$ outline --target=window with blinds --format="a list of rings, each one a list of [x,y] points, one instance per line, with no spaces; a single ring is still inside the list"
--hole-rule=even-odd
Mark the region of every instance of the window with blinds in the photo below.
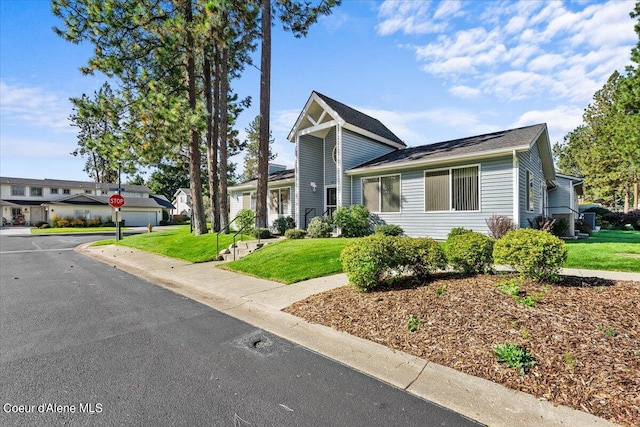
[[[470,167],[454,168],[442,170],[425,172],[425,211],[429,212],[436,211],[480,211],[479,165]]]

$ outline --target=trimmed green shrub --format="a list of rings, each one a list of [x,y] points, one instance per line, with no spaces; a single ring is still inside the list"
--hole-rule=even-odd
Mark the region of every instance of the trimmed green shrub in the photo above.
[[[66,219],[57,219],[59,220],[55,221],[57,227],[64,228],[70,227],[70,221]]]
[[[430,274],[440,269],[446,269],[447,263],[445,254],[439,243],[430,238],[422,238],[394,237],[394,264],[395,268],[403,268],[414,275],[417,279],[426,280]]]
[[[341,231],[341,236],[346,237],[362,237],[371,234],[371,222],[369,210],[363,205],[352,205],[354,206],[340,207],[333,213],[333,221],[336,226],[340,227]]]
[[[296,225],[294,219],[289,216],[287,217],[279,217],[273,221],[272,228],[276,230],[280,235],[284,235],[286,231],[290,229],[294,229]]]
[[[307,236],[311,238],[326,238],[331,237],[333,230],[332,222],[330,218],[326,217],[316,216],[310,222],[307,229]]]
[[[554,224],[553,224],[551,232],[556,236],[560,237],[565,235],[567,232],[569,228],[569,221],[565,218],[557,218]]]
[[[502,238],[495,242],[493,250],[494,263],[509,265],[519,272],[523,278],[530,278],[537,281],[555,281],[560,268],[567,259],[567,250],[564,242],[556,236],[543,231],[531,229],[518,229],[508,233]]]
[[[403,273],[409,273],[420,279],[424,279],[430,274],[446,266],[444,253],[437,242],[428,238],[411,238],[407,237],[387,236],[380,234],[376,234],[350,242],[343,250],[340,257],[344,271],[352,285],[359,291],[370,291],[384,283],[386,278]]]
[[[102,221],[99,219],[91,219],[86,221],[86,223],[88,227],[98,227],[102,225]]]
[[[34,226],[37,228],[41,228],[44,224],[48,224],[47,222],[43,221],[39,221],[34,224]]]
[[[474,231],[470,229],[466,229],[462,227],[457,227],[451,229],[447,237],[447,241],[452,238],[458,235],[469,233]]]
[[[75,227],[78,228],[82,227],[86,227],[86,221],[81,218],[75,218],[77,219],[73,219],[70,223],[71,227]]]
[[[298,229],[292,228],[294,229],[290,229],[286,230],[284,234],[287,239],[304,239],[308,233],[304,230]]]
[[[267,228],[255,228],[253,229],[252,230],[252,234],[256,239],[258,238],[263,239],[267,239],[271,237],[271,233],[269,229]]]
[[[404,234],[404,230],[400,226],[392,224],[380,224],[375,226],[374,231],[375,234],[380,234],[388,236],[401,236]]]
[[[493,263],[493,239],[480,233],[474,232],[455,235],[446,242],[446,254],[449,264],[456,270],[466,275],[473,274],[477,274],[490,271]]]
[[[255,215],[255,211],[248,209],[242,209],[238,212],[236,221],[238,230],[242,230],[246,234],[251,234],[254,227]]]
[[[393,241],[393,237],[378,235],[374,235],[353,241],[347,244],[341,253],[340,258],[344,271],[348,278],[350,283],[359,291],[366,291],[373,290],[381,284],[382,278],[392,263],[389,262],[392,258],[394,254]]]

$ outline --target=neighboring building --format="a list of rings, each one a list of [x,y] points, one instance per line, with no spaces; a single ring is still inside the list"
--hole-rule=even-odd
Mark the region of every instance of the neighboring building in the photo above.
[[[269,190],[271,205],[269,223],[278,216],[292,216],[299,228],[305,228],[313,216],[332,214],[336,207],[363,204],[381,221],[401,226],[408,235],[444,239],[453,227],[463,227],[484,233],[489,233],[486,220],[493,215],[509,216],[519,227],[529,227],[528,220],[540,215],[566,217],[572,226],[577,217],[577,209],[573,210],[582,185],[580,179],[555,174],[546,123],[449,141],[409,148],[381,122],[350,107],[313,91],[289,135],[289,140],[296,144],[296,169],[287,174],[275,173],[270,175]],[[255,180],[230,187],[232,216],[241,207],[256,208],[251,196],[257,185]]]
[[[189,188],[179,188],[174,194],[172,203],[174,207],[172,210],[172,215],[183,215],[190,218],[191,216],[191,209],[192,204],[191,197],[191,193]]]
[[[72,217],[74,218],[95,219],[99,217],[104,221],[110,220],[115,221],[115,212],[108,204],[109,197],[117,192],[117,184],[61,180],[0,177],[0,204],[2,208],[3,223],[10,225],[33,225],[39,222],[50,222],[56,216],[60,218]],[[163,218],[163,210],[168,213],[173,206],[164,197],[151,195],[148,187],[140,185],[122,185],[120,194],[127,200],[120,213],[120,218],[125,221],[125,226],[135,226],[158,225]]]

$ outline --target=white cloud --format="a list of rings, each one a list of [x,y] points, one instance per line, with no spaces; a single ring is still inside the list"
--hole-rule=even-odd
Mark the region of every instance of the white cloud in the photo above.
[[[480,96],[482,92],[478,89],[467,86],[462,85],[458,85],[453,87],[449,89],[449,93],[450,93],[454,96],[461,98],[476,98]]]
[[[551,144],[558,142],[562,142],[563,137],[582,123],[582,119],[583,109],[573,106],[561,106],[550,110],[531,110],[524,113],[510,126],[514,128],[535,124],[546,122],[550,133],[550,140]]]
[[[452,5],[440,3],[440,7],[449,7],[456,12],[449,17],[447,32],[441,31],[434,35],[424,33],[424,43],[413,46],[420,68],[427,73],[443,78],[452,95],[462,96],[464,87],[477,87],[486,95],[493,95],[504,101],[566,97],[568,101],[587,101],[615,70],[622,71],[629,62],[631,48],[637,40],[629,14],[635,3],[631,0],[583,4],[526,0],[518,2],[465,3],[463,9],[469,13],[463,14]],[[411,19],[411,28],[417,28],[436,19],[437,12],[422,2],[385,2],[380,9],[379,17],[382,25],[390,19]],[[396,27],[388,26],[386,32],[378,30],[382,35],[401,30],[408,34],[410,30],[399,23]]]
[[[434,14],[434,19],[443,19],[448,18],[452,16],[456,16],[460,10],[462,6],[460,0],[452,0],[448,1],[441,2],[438,8]]]
[[[440,32],[447,28],[447,21],[436,22],[436,20],[428,18],[428,14],[430,11],[430,3],[422,1],[402,1],[386,0],[380,6],[378,14],[381,21],[376,27],[379,35],[389,35],[399,32],[406,34],[424,34]],[[444,9],[439,14],[445,18],[447,13],[456,13],[453,9],[448,10]]]
[[[19,126],[24,127],[35,126],[49,128],[54,131],[76,133],[75,129],[71,127],[68,117],[71,112],[70,102],[64,97],[40,87],[10,84],[0,79],[0,112],[2,116],[3,126]]]

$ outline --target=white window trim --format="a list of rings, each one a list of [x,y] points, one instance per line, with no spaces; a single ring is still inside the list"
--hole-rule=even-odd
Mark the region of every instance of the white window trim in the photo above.
[[[447,213],[458,212],[467,213],[482,212],[482,171],[481,164],[474,164],[452,167],[440,168],[424,170],[422,179],[423,189],[423,200],[422,202],[423,212],[428,214],[437,213]],[[449,210],[429,211],[426,210],[426,173],[437,172],[447,170],[449,173],[449,205],[451,205],[452,197],[452,170],[459,169],[470,168],[473,167],[478,167],[478,210],[455,210],[449,207]]]
[[[270,195],[272,191],[278,191],[278,212],[275,214],[271,212],[271,208],[269,205],[269,215],[277,215],[278,217],[282,217],[291,216],[291,206],[292,208],[291,197],[292,192],[290,186],[285,186],[281,187],[277,187],[269,188],[268,190]],[[280,205],[281,201],[281,190],[283,190],[284,189],[288,189],[289,191],[289,206],[288,213],[280,213],[281,207]],[[250,192],[255,194],[255,191]]]
[[[11,188],[11,196],[15,196],[20,197],[26,196],[27,193],[26,186],[20,185],[12,185]],[[23,191],[17,191],[21,189]],[[23,194],[17,194],[21,192]]]
[[[396,215],[402,213],[402,173],[394,173],[390,174],[361,177],[361,187],[360,185],[361,193],[361,204],[365,205],[364,204],[364,188],[363,181],[366,179],[370,179],[377,178],[379,182],[379,188],[381,188],[381,178],[393,176],[398,176],[399,180],[399,211],[395,212],[383,212],[381,208],[382,202],[382,197],[379,191],[378,207],[378,211],[371,211],[371,213]]]

